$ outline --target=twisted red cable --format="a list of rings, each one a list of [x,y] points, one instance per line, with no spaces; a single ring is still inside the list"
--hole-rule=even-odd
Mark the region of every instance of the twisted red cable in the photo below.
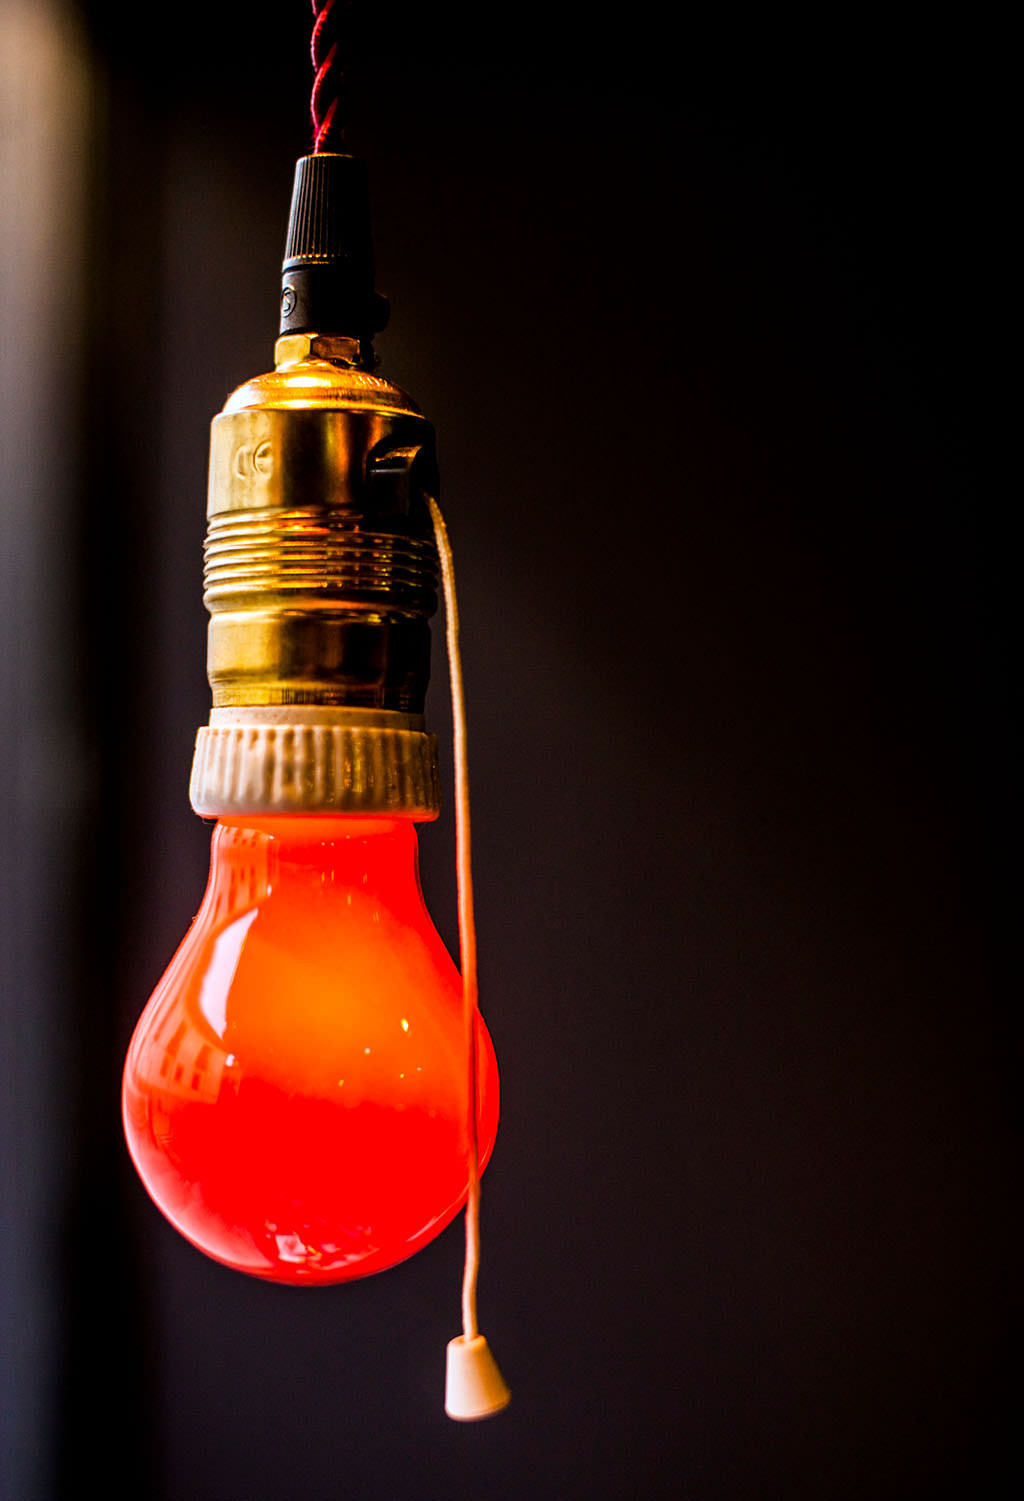
[[[311,111],[314,139],[314,152],[343,149],[344,115],[341,105],[343,78],[342,57],[340,45],[341,17],[345,0],[312,0],[314,19],[311,44],[311,54],[315,75],[311,99]]]

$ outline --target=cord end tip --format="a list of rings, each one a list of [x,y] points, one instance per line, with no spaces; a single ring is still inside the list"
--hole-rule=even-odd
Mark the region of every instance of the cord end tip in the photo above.
[[[447,1364],[445,1410],[448,1416],[457,1421],[475,1421],[497,1414],[508,1405],[511,1395],[484,1337],[477,1334],[473,1339],[460,1336],[450,1341],[447,1347]]]

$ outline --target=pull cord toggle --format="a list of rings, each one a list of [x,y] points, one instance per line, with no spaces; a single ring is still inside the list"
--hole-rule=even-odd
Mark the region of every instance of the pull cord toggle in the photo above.
[[[470,843],[470,808],[465,701],[459,638],[459,622],[452,553],[446,525],[435,498],[427,496],[440,566],[446,618],[446,640],[452,701],[455,798],[455,826],[460,966],[462,976],[464,1025],[468,1066],[467,1123],[469,1181],[465,1217],[466,1245],[462,1300],[463,1334],[450,1341],[447,1348],[445,1412],[456,1421],[473,1421],[491,1416],[506,1408],[512,1395],[477,1324],[477,1286],[480,1256],[480,1184],[477,1119],[478,1068],[477,1030],[478,1010],[477,958]]]

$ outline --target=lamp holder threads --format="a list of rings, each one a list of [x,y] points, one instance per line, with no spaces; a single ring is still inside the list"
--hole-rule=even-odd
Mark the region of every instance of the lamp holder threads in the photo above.
[[[438,565],[429,500],[438,489],[433,430],[406,392],[364,367],[359,341],[343,336],[291,334],[277,340],[275,369],[250,380],[233,393],[211,427],[205,603],[209,611],[208,674],[213,696],[212,720],[198,734],[191,790],[193,808],[204,816],[270,813],[334,813],[431,819],[440,807],[436,741],[422,718],[430,667],[430,619],[437,607]]]

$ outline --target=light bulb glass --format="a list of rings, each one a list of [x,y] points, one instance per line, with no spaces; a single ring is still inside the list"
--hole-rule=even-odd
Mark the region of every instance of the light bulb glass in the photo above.
[[[466,1052],[460,976],[426,910],[418,881],[416,828],[410,821],[331,817],[225,819],[214,827],[210,881],[196,920],[149,1001],[134,1033],[124,1071],[123,1117],[133,1162],[156,1204],[183,1235],[214,1259],[243,1271],[287,1283],[330,1283],[377,1272],[413,1254],[453,1219],[467,1194]],[[498,1078],[492,1043],[479,1020],[477,1117],[481,1168],[489,1158],[498,1125]]]

